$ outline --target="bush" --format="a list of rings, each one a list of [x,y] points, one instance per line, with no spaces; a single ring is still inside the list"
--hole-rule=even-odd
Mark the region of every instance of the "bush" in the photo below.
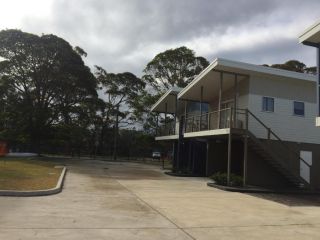
[[[216,184],[220,185],[227,186],[227,173],[222,173],[218,172],[214,174],[210,177],[210,178],[215,181]],[[230,186],[242,186],[243,184],[243,178],[241,176],[233,174],[230,174]]]

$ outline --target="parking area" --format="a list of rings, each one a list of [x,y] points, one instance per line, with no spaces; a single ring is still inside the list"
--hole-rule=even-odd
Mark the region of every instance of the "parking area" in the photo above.
[[[209,179],[201,178],[183,178],[167,176],[156,166],[121,162],[117,163],[87,160],[72,160],[66,162],[69,170],[67,175],[63,192],[53,196],[20,198],[8,197],[0,197],[0,239],[51,239],[78,239],[135,239],[139,240],[148,239],[158,240],[175,239],[198,239],[202,240],[213,239],[271,239],[276,240],[291,239],[320,239],[320,197],[308,197],[277,195],[247,194],[227,192],[205,186]]]

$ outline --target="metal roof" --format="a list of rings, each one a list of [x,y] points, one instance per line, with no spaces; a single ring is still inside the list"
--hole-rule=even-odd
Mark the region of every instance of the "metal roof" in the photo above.
[[[308,45],[314,45],[312,44],[319,45],[320,47],[320,20],[308,28],[301,34],[300,33],[299,39],[299,43],[302,43]]]
[[[205,69],[190,83],[178,94],[178,99],[184,99],[184,95],[192,88],[196,85],[203,79],[208,78],[212,78],[208,75],[213,74],[214,70],[227,71],[231,73],[250,76],[251,75],[267,75],[271,77],[276,77],[296,79],[305,81],[309,81],[316,82],[316,76],[310,74],[302,73],[274,68],[259,65],[251,64],[229,60],[221,58],[217,58]]]

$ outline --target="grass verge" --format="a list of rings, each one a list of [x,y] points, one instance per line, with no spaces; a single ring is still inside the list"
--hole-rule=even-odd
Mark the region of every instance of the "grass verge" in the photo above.
[[[35,158],[25,158],[21,159],[13,158],[0,158],[0,190],[17,190],[21,191],[36,190],[43,190],[53,188],[55,187],[61,174],[62,168],[54,168],[55,164],[34,159]]]

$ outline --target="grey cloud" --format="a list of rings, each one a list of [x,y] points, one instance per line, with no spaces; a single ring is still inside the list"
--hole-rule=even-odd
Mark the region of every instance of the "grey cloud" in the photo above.
[[[255,0],[174,0],[55,0],[52,7],[51,14],[47,19],[35,19],[30,16],[25,17],[23,26],[26,30],[41,33],[53,33],[65,38],[73,45],[78,45],[85,49],[88,53],[87,63],[91,66],[95,64],[114,72],[131,71],[140,76],[146,63],[159,51],[185,44],[191,40],[206,37],[213,33],[218,38],[223,36],[231,29],[241,28],[254,31],[260,28],[267,28],[272,32],[273,27],[283,26],[285,31],[286,26],[294,21],[298,21],[304,17],[306,22],[312,23],[318,14],[320,4],[318,0],[312,0],[302,3],[297,0],[271,0],[267,1]],[[312,50],[298,45],[296,39],[287,39],[280,36],[275,36],[273,41],[268,45],[260,43],[260,45],[253,44],[254,47],[239,46],[231,51],[210,48],[201,54],[210,59],[217,55],[237,60],[243,60],[255,63],[271,63],[294,58],[307,62],[313,55]]]
[[[297,44],[297,41],[279,40],[279,41],[266,45],[257,48],[247,49],[249,48],[232,51],[226,51],[218,52],[218,56],[223,58],[232,59],[237,61],[241,61],[249,63],[260,64],[269,64],[283,63],[289,60],[295,59],[304,62],[308,66],[316,66],[316,49]],[[209,58],[215,58],[212,54]]]

